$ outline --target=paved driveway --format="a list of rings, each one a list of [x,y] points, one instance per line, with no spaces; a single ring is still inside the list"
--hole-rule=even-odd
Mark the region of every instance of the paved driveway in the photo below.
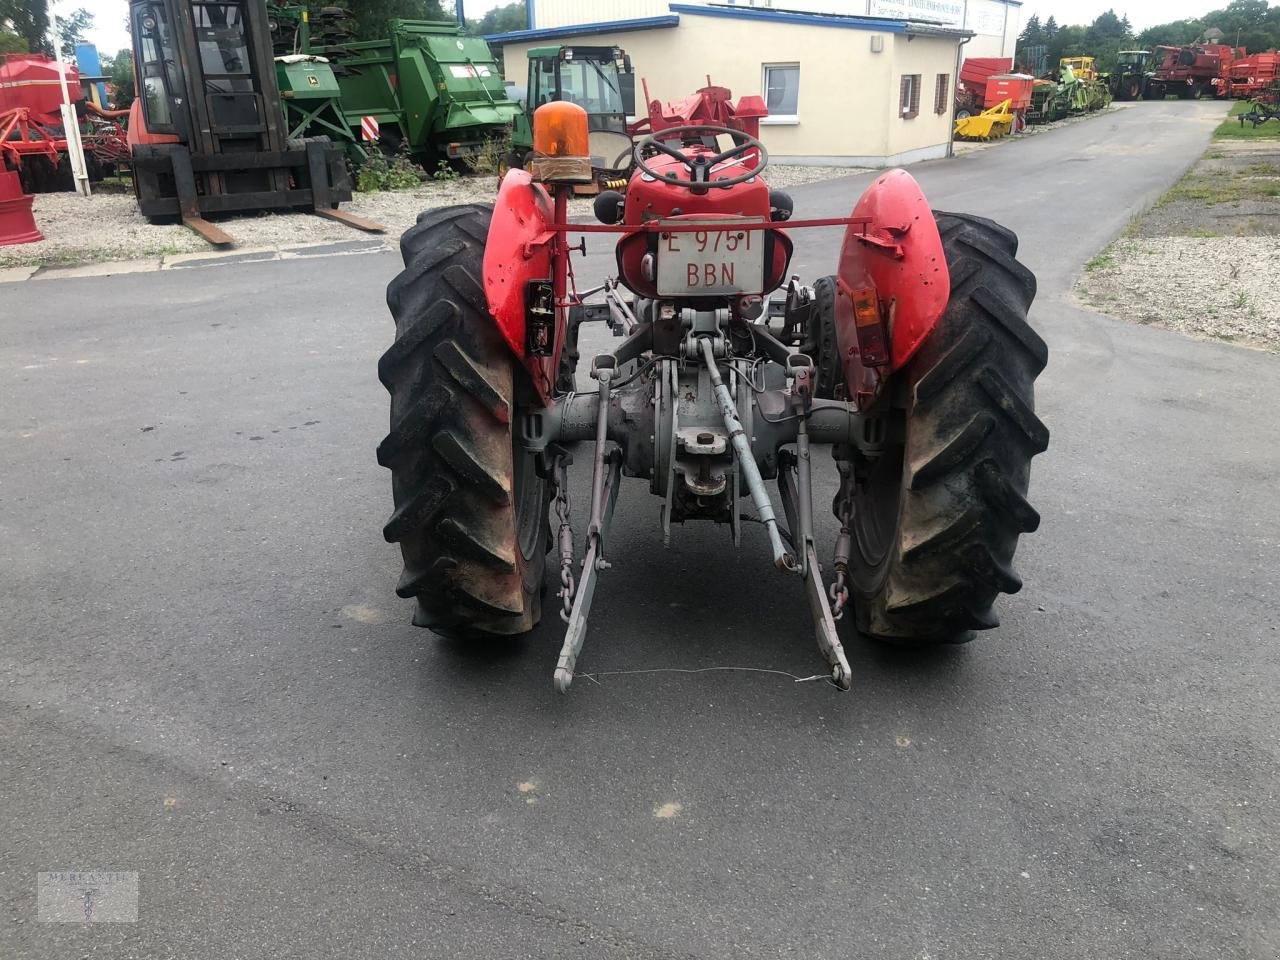
[[[912,657],[849,641],[853,692],[752,672],[616,675],[556,697],[549,682],[562,627],[553,617],[524,643],[482,655],[448,646],[409,626],[410,605],[392,596],[400,560],[379,534],[389,508],[389,479],[372,458],[387,417],[374,363],[391,336],[381,290],[397,267],[391,255],[332,257],[1,287],[0,416],[5,455],[0,471],[0,897],[0,955],[8,957],[689,957],[972,958],[1273,957],[1277,955],[1277,599],[1280,358],[1104,319],[1072,302],[1070,280],[1084,262],[1199,155],[1224,107],[1217,103],[1146,104],[915,171],[938,207],[991,214],[1017,229],[1042,289],[1032,317],[1054,351],[1037,398],[1054,440],[1033,470],[1032,497],[1045,519],[1017,554],[1026,589],[1002,602],[1003,627],[958,650]],[[733,555],[725,530],[688,526],[661,548],[657,504],[639,484],[622,493],[614,568],[601,586],[584,670],[743,665],[807,675],[821,669],[800,588],[772,573],[762,535]],[[51,925],[35,922],[35,872],[87,868],[141,873],[137,924]],[[866,178],[796,189],[800,214],[847,210]],[[802,237],[795,265],[808,278],[833,269],[837,235]]]

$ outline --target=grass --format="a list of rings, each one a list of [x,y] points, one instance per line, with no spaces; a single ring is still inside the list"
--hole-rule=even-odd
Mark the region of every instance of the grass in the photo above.
[[[1227,117],[1214,132],[1214,139],[1221,140],[1280,140],[1280,120],[1272,119],[1256,127],[1247,121],[1242,124],[1237,117],[1251,110],[1249,101],[1235,101]]]
[[[1109,247],[1089,260],[1084,266],[1085,272],[1092,272],[1105,269],[1112,266],[1115,262],[1113,249]]]
[[[1280,182],[1252,178],[1246,174],[1214,176],[1198,176],[1194,172],[1187,175],[1161,199],[1160,205],[1180,200],[1203,202],[1207,206],[1251,200],[1266,200],[1280,197]]]

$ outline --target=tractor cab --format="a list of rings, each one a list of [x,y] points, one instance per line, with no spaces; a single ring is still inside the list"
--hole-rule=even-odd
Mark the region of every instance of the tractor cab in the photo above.
[[[1119,51],[1117,73],[1141,74],[1145,72],[1151,56],[1150,52],[1145,50],[1132,50],[1128,51]]]
[[[629,167],[632,144],[627,117],[635,115],[635,80],[629,57],[619,47],[547,46],[528,50],[529,68],[523,115],[517,116],[512,138],[514,150],[522,155],[533,147],[531,117],[538,107],[554,101],[568,101],[580,106],[587,112],[590,150],[593,167],[604,170],[624,170]]]

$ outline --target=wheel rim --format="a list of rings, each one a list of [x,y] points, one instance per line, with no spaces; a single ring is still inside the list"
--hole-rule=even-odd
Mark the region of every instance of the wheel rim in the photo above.
[[[522,558],[527,561],[532,559],[538,547],[541,533],[540,524],[547,522],[542,510],[545,499],[546,481],[538,476],[535,469],[533,455],[516,448],[514,460],[514,494],[516,510],[517,540]]]
[[[889,447],[877,460],[868,463],[858,472],[853,497],[854,514],[851,533],[858,550],[867,566],[877,568],[884,564],[896,540],[901,508],[905,446]]]

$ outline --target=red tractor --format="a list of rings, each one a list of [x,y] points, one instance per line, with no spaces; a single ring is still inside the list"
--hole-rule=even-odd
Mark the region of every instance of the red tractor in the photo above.
[[[957,643],[998,624],[992,602],[1022,585],[1011,564],[1019,535],[1036,529],[1040,518],[1026,498],[1031,458],[1046,449],[1049,433],[1034,411],[1033,382],[1047,362],[1047,347],[1026,321],[1036,278],[1016,260],[1016,235],[983,217],[933,212],[912,177],[899,169],[880,175],[847,217],[795,221],[789,196],[766,185],[766,147],[745,132],[706,124],[669,128],[639,140],[626,196],[610,191],[596,198],[597,224],[570,223],[565,213],[573,184],[591,177],[585,112],[571,103],[551,103],[534,114],[536,169],[507,173],[495,203],[430,210],[401,238],[405,269],[387,288],[397,336],[378,367],[391,398],[390,432],[378,448],[378,461],[392,471],[394,510],[383,534],[401,546],[405,566],[396,593],[416,601],[415,623],[448,638],[479,639],[527,633],[541,619],[546,556],[557,551],[562,615],[568,627],[553,679],[562,693],[573,679],[598,578],[623,552],[609,528],[623,476],[645,480],[662,505],[661,529],[696,520],[723,523],[737,544],[747,520],[763,525],[776,570],[803,579],[818,642],[837,686],[848,690],[852,677],[835,625],[848,610],[862,635],[892,643],[922,645]],[[807,286],[788,274],[794,228],[844,226],[836,272]],[[830,449],[840,481],[833,507],[840,530],[826,575],[819,560],[811,485],[818,446]],[[575,289],[570,234],[615,234],[617,276],[593,291]],[[588,322],[607,323],[623,342],[590,362],[591,390],[577,390],[577,328]],[[570,505],[566,468],[578,443],[590,450],[591,499],[576,512]],[[584,557],[576,560],[573,524],[585,522]],[[776,481],[784,516],[777,514],[765,481]]]

